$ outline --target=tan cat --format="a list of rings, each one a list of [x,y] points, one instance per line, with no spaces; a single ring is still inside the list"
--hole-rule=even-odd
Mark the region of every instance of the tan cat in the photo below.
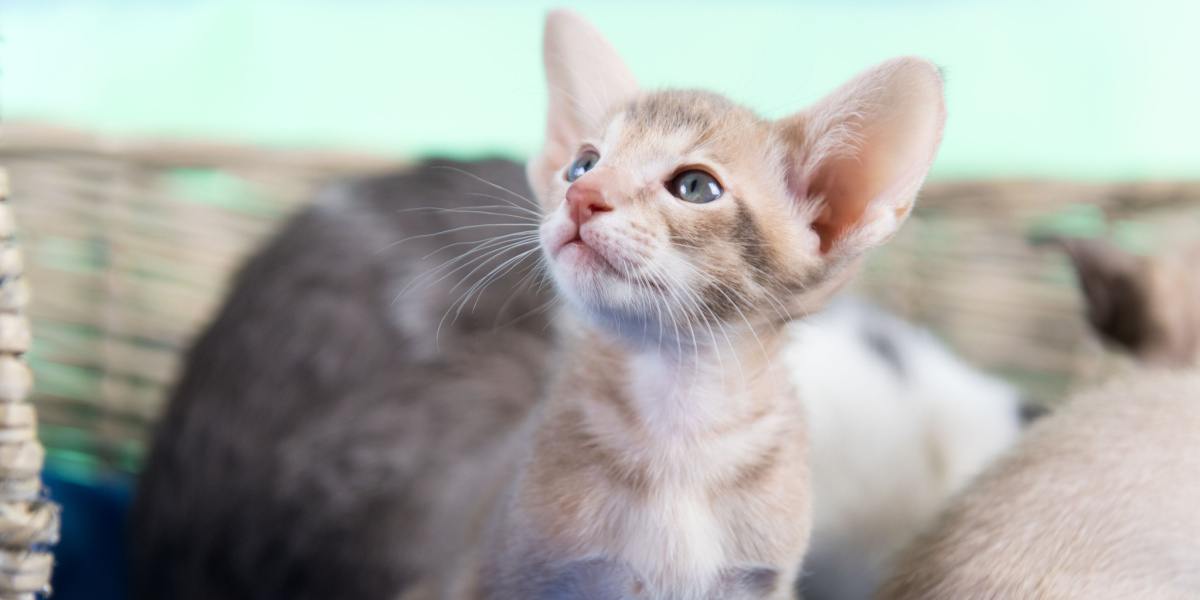
[[[1200,428],[1200,374],[1181,372],[1139,373],[1073,399],[1068,405],[1035,425],[1016,448],[953,501],[934,529],[905,552],[880,598],[892,600],[1053,599],[1192,599],[1200,597]]]
[[[1131,256],[1102,241],[1067,240],[1062,242],[1076,264],[1093,326],[1111,342],[1121,345],[1147,364],[1179,366],[1178,370],[1145,370],[1131,373],[1097,390],[1075,397],[1056,413],[1039,421],[1018,445],[954,501],[935,526],[905,552],[880,598],[891,600],[1058,599],[1200,598],[1200,372],[1194,366],[1200,355],[1195,341],[1200,334],[1200,290],[1195,263],[1180,255],[1150,259]]]
[[[413,597],[516,599],[675,599],[788,598],[809,539],[810,503],[803,412],[778,356],[786,321],[814,310],[848,278],[862,252],[887,240],[906,217],[940,143],[944,117],[941,76],[927,61],[903,57],[870,69],[807,110],[779,121],[768,121],[718,95],[697,91],[640,91],[616,53],[589,24],[567,12],[554,12],[546,20],[545,61],[550,97],[545,147],[527,169],[542,210],[540,240],[549,273],[566,306],[557,317],[562,349],[545,399],[499,451],[474,464],[456,466],[428,519],[430,532],[482,530],[482,539],[464,538],[469,555],[426,583]]]

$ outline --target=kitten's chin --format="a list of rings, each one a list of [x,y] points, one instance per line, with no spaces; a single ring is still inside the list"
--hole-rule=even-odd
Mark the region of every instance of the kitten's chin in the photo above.
[[[574,243],[568,243],[553,258],[551,272],[559,290],[576,305],[589,311],[601,309],[607,306],[621,303],[620,298],[628,294],[627,283],[603,257],[585,245]]]
[[[620,278],[620,275],[604,256],[581,240],[577,239],[566,243],[558,250],[556,258],[562,268],[576,275],[593,279],[607,277]]]
[[[571,242],[564,245],[551,259],[551,273],[560,292],[574,309],[588,320],[606,329],[624,329],[623,324],[639,320],[637,307],[647,306],[646,289],[633,283],[612,266],[603,256],[585,244]]]

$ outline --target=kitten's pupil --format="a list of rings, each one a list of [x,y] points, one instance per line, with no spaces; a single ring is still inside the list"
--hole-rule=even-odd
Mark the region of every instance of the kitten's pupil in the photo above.
[[[595,151],[587,150],[580,154],[568,168],[565,174],[566,181],[573,182],[594,167],[599,160],[599,155]]]
[[[708,203],[720,198],[724,190],[712,175],[704,171],[695,169],[682,172],[673,179],[668,186],[668,190],[674,195],[684,201],[694,203]]]

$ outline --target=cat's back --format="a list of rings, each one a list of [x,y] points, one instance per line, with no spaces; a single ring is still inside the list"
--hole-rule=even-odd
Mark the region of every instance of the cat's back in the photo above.
[[[537,398],[548,336],[543,293],[526,277],[537,253],[514,259],[525,250],[512,235],[501,245],[486,240],[535,228],[520,209],[527,192],[521,165],[500,160],[469,163],[438,161],[400,173],[347,181],[331,186],[250,259],[238,275],[221,310],[192,347],[159,428],[139,488],[134,514],[137,584],[145,598],[384,598],[395,594],[411,574],[440,556],[435,543],[414,551],[411,540],[429,536],[424,515],[451,466],[487,462]],[[470,286],[455,286],[462,278],[472,281],[512,258],[490,287],[469,297],[460,315],[456,302]]]
[[[1034,426],[1014,451],[1004,457],[952,503],[935,528],[909,548],[882,597],[890,599],[1053,598],[1195,598],[1200,592],[1200,479],[1200,373],[1142,372],[1082,395]]]

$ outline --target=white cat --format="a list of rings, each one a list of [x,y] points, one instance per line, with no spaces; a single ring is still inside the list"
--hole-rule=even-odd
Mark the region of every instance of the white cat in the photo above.
[[[815,527],[801,587],[807,600],[869,598],[893,555],[933,518],[948,497],[962,487],[993,458],[1016,441],[1020,427],[1020,396],[1013,386],[968,366],[931,334],[858,300],[841,300],[820,315],[792,325],[785,358],[809,415]]]

